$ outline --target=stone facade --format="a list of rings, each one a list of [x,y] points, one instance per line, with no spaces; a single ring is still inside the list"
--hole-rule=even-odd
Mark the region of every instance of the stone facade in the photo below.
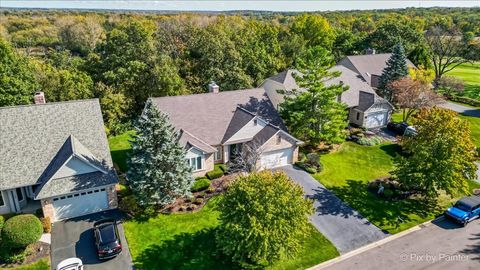
[[[200,171],[193,172],[193,176],[196,177],[198,177],[205,176],[207,172],[214,170],[214,154],[209,154],[204,156],[204,163],[203,170],[198,170]]]
[[[45,199],[41,200],[41,204],[44,216],[44,217],[48,217],[53,224],[54,218],[54,210],[51,197],[47,199]]]
[[[118,202],[116,189],[115,185],[113,185],[106,188],[108,203],[109,209],[114,209],[118,207]]]

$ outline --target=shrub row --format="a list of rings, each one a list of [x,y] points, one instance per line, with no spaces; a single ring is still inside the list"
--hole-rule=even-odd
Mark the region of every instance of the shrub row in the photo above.
[[[207,189],[210,187],[211,181],[205,177],[201,177],[203,178],[197,178],[197,180],[196,180],[191,188],[191,191],[194,192],[202,191]]]
[[[215,165],[214,170],[211,171],[206,174],[207,178],[211,180],[219,178],[224,175],[224,170],[219,166],[221,165]]]
[[[359,138],[356,142],[361,145],[372,146],[381,144],[383,141],[384,140],[380,137],[376,136],[371,136],[373,137],[363,137]]]
[[[477,107],[480,107],[480,100],[470,98],[466,97],[459,96],[453,95],[446,95],[446,98],[452,101],[458,102],[466,104]]]

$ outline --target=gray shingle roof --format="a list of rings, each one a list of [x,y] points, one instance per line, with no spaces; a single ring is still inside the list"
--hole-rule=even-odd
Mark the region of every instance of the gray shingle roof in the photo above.
[[[156,105],[158,109],[168,115],[171,123],[178,130],[182,129],[186,130],[209,145],[220,145],[228,128],[238,106],[252,113],[256,114],[263,119],[281,127],[281,128],[286,129],[276,110],[266,94],[264,88],[256,88],[254,89],[248,89],[232,91],[224,91],[217,93],[209,93],[167,97],[151,98],[152,102]]]
[[[347,56],[346,58],[353,66],[353,71],[361,75],[364,79],[364,80],[370,84],[371,80],[370,76],[368,74],[372,75],[376,75],[380,76],[382,74],[383,70],[386,66],[386,62],[390,57],[392,53],[386,53],[384,54],[373,54],[361,55]],[[410,67],[416,67],[411,61],[407,59],[407,65]],[[347,67],[350,65],[346,65]],[[339,62],[342,63],[343,61]]]
[[[252,119],[256,116],[255,115],[239,107],[238,106],[230,122],[228,127],[222,140],[222,143],[224,143],[229,139],[243,127]]]
[[[76,101],[9,107],[0,108],[0,118],[3,122],[0,126],[0,179],[0,190],[37,184],[47,168],[57,154],[64,156],[68,154],[68,149],[64,149],[59,153],[68,138],[72,135],[81,143],[82,147],[89,150],[80,149],[78,150],[86,156],[92,155],[107,168],[113,168],[99,103],[97,99]],[[58,163],[63,159],[59,158]]]
[[[42,199],[56,196],[66,194],[77,192],[83,190],[109,185],[118,182],[115,174],[109,173],[105,174],[98,171],[99,172],[94,172],[78,175],[55,179],[48,181],[43,185],[36,190],[36,199]]]
[[[267,125],[259,132],[255,135],[251,142],[254,143],[256,143],[261,146],[262,145],[266,142],[279,131],[279,128],[276,127],[271,125]]]

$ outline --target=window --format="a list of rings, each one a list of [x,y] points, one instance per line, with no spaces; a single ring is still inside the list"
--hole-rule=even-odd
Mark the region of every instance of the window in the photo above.
[[[359,120],[360,116],[360,114],[358,111],[356,115],[356,120]]]
[[[0,191],[0,206],[4,206],[5,205],[2,194],[2,191]]]
[[[21,188],[17,188],[16,190],[18,201],[23,201],[24,199],[23,194]]]
[[[202,157],[200,156],[196,157],[195,157],[188,159],[187,160],[188,164],[191,166],[194,171],[201,170],[202,168]]]
[[[277,140],[276,143],[279,144],[280,144],[282,140],[281,136],[277,136]]]
[[[216,148],[217,152],[215,152],[215,157],[214,155],[215,161],[221,160],[222,158],[222,154],[223,150],[221,146],[217,146]]]

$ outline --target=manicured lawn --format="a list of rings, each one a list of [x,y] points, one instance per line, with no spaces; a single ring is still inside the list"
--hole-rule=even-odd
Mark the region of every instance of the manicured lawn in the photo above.
[[[162,214],[148,220],[134,220],[124,223],[125,232],[134,262],[138,269],[233,269],[237,268],[229,259],[219,254],[216,250],[214,239],[215,228],[220,224],[218,220],[219,212],[215,210],[217,198],[213,198],[203,209],[196,213]],[[338,253],[333,245],[316,230],[312,227],[311,234],[304,242],[303,248],[294,258],[281,260],[268,269],[303,269],[316,264],[338,256]]]
[[[131,139],[130,135],[134,134],[134,131],[129,131],[125,133],[120,135],[108,138],[111,155],[114,163],[117,165],[121,172],[125,172],[126,170],[126,160],[129,150],[130,152],[131,147],[129,141]]]
[[[418,200],[409,199],[396,202],[379,199],[376,195],[367,190],[367,182],[383,176],[388,176],[393,167],[392,159],[396,154],[398,146],[393,144],[386,144],[375,146],[363,146],[350,142],[346,142],[335,152],[321,156],[321,161],[324,166],[324,171],[313,176],[344,201],[359,212],[371,222],[380,228],[391,233],[396,233],[431,219],[440,214],[454,200],[446,196],[439,196],[436,207]]]
[[[14,268],[0,268],[0,270],[14,269],[17,270],[50,270],[50,264],[48,259],[41,259],[35,263],[25,266]]]
[[[469,63],[461,65],[446,74],[448,76],[454,76],[459,78],[463,80],[465,84],[465,90],[462,96],[464,96],[480,100],[480,62],[476,62],[472,64]]]
[[[471,136],[474,143],[477,147],[480,147],[480,119],[479,117],[475,117],[469,116],[460,115],[460,119],[461,118],[468,121],[470,123],[471,131]]]

